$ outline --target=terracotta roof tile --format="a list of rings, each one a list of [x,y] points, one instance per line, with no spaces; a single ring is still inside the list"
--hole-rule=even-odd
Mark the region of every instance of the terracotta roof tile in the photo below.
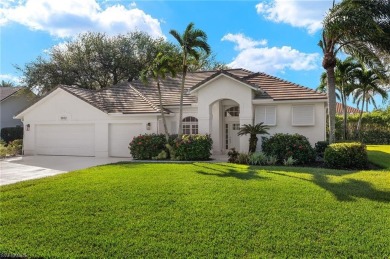
[[[355,114],[360,113],[360,110],[356,108],[349,106],[347,106],[347,114]],[[336,113],[339,114],[343,114],[343,108],[341,103],[336,103]]]
[[[243,78],[244,80],[257,85],[264,91],[264,95],[256,95],[255,98],[257,99],[270,98],[276,101],[285,100],[293,100],[316,99],[327,99],[326,94],[321,93],[309,88],[298,85],[263,73],[256,73]]]

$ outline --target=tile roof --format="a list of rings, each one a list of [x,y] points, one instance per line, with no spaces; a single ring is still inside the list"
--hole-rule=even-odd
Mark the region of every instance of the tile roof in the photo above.
[[[356,108],[349,106],[347,106],[347,114],[355,114],[360,113],[360,110]],[[343,109],[342,104],[337,102],[336,105],[336,113],[339,114],[343,114]]]
[[[326,94],[318,92],[312,89],[296,84],[283,80],[279,78],[262,73],[255,73],[242,79],[246,81],[259,86],[264,92],[263,94],[259,94],[255,96],[255,99],[259,99],[270,98],[275,101],[294,100],[320,99],[327,99]]]
[[[22,89],[22,87],[0,87],[0,101],[2,101]]]
[[[118,85],[108,88],[96,91],[94,90],[90,90],[69,86],[61,86],[59,87],[85,101],[95,107],[107,113],[121,113],[126,114],[149,113],[159,113],[160,111],[154,103],[150,101],[146,98],[135,88],[128,83],[123,83]]]
[[[253,88],[260,89],[255,94],[255,99],[271,99],[276,101],[291,100],[298,100],[321,99],[326,100],[326,95],[305,87],[262,73],[256,73],[243,69],[227,69],[229,70],[205,71],[188,73],[186,78],[184,95],[183,100],[183,105],[190,105],[197,102],[197,96],[190,94],[190,90],[193,90],[205,83],[221,74],[229,76]],[[145,84],[138,80],[130,82],[124,82],[109,88],[98,90],[93,90],[83,89],[71,86],[60,85],[60,88],[74,95],[106,113],[121,113],[125,114],[156,113],[160,113],[156,82],[152,80]],[[160,82],[163,103],[165,107],[174,106],[178,106],[180,102],[180,96],[181,76],[175,77],[167,77]],[[163,109],[168,113],[170,113],[169,109]]]

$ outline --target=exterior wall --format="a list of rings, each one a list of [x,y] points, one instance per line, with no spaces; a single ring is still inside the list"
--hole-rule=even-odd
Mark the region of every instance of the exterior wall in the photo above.
[[[36,155],[35,145],[36,147],[36,125],[45,124],[93,124],[95,127],[95,156],[102,157],[107,157],[109,154],[109,125],[112,123],[141,123],[145,133],[157,133],[157,115],[117,115],[107,114],[92,106],[62,89],[58,89],[47,97],[35,104],[31,110],[27,110],[23,116],[24,120],[24,154],[29,155]],[[151,123],[150,131],[146,129],[146,124]],[[30,130],[26,131],[26,124],[30,124]],[[66,120],[61,120],[61,117],[66,117]]]
[[[307,102],[303,103],[295,102],[290,103],[285,103],[281,104],[273,103],[268,103],[264,105],[276,105],[276,126],[268,126],[270,129],[267,131],[271,134],[267,136],[271,136],[277,133],[287,133],[292,134],[297,133],[303,135],[307,137],[313,147],[316,142],[325,140],[326,134],[325,129],[326,131],[326,114],[325,107],[323,102],[319,103],[309,103]],[[314,115],[315,121],[314,126],[292,126],[292,109],[293,105],[314,105],[315,114]],[[256,149],[261,150],[261,138],[260,138]],[[259,123],[261,121],[255,121],[255,123]],[[255,107],[261,105],[257,104]]]
[[[198,99],[198,109],[199,129],[199,133],[204,134],[211,134],[214,140],[218,140],[213,143],[213,152],[221,152],[221,142],[220,138],[215,138],[216,135],[221,134],[220,128],[213,128],[213,125],[219,125],[212,120],[216,117],[221,116],[220,108],[213,105],[217,102],[225,99],[232,100],[239,104],[240,110],[240,124],[253,124],[253,117],[252,92],[253,90],[246,85],[229,77],[222,75],[201,88],[197,91]],[[240,136],[240,152],[247,152],[249,145],[249,136]]]
[[[23,125],[21,120],[19,119],[13,119],[14,115],[15,116],[21,111],[33,103],[33,98],[25,95],[19,95],[16,92],[15,96],[11,96],[0,103],[0,110],[1,116],[0,128],[10,127],[21,126]]]

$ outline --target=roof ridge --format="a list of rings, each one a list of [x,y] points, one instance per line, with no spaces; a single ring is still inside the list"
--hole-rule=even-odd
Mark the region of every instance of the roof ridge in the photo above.
[[[132,86],[130,82],[128,82],[128,86],[132,89],[146,102],[151,106],[154,110],[159,111],[161,112],[159,108],[155,107],[157,106],[147,98],[137,89],[133,86]]]

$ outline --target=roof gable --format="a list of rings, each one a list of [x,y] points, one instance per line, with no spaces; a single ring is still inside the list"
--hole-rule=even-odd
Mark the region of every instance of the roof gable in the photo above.
[[[212,82],[223,76],[234,80],[256,91],[261,90],[258,86],[242,79],[242,78],[231,73],[225,70],[221,70],[214,73],[200,82],[189,89],[189,93],[193,93],[197,91],[206,86]]]

